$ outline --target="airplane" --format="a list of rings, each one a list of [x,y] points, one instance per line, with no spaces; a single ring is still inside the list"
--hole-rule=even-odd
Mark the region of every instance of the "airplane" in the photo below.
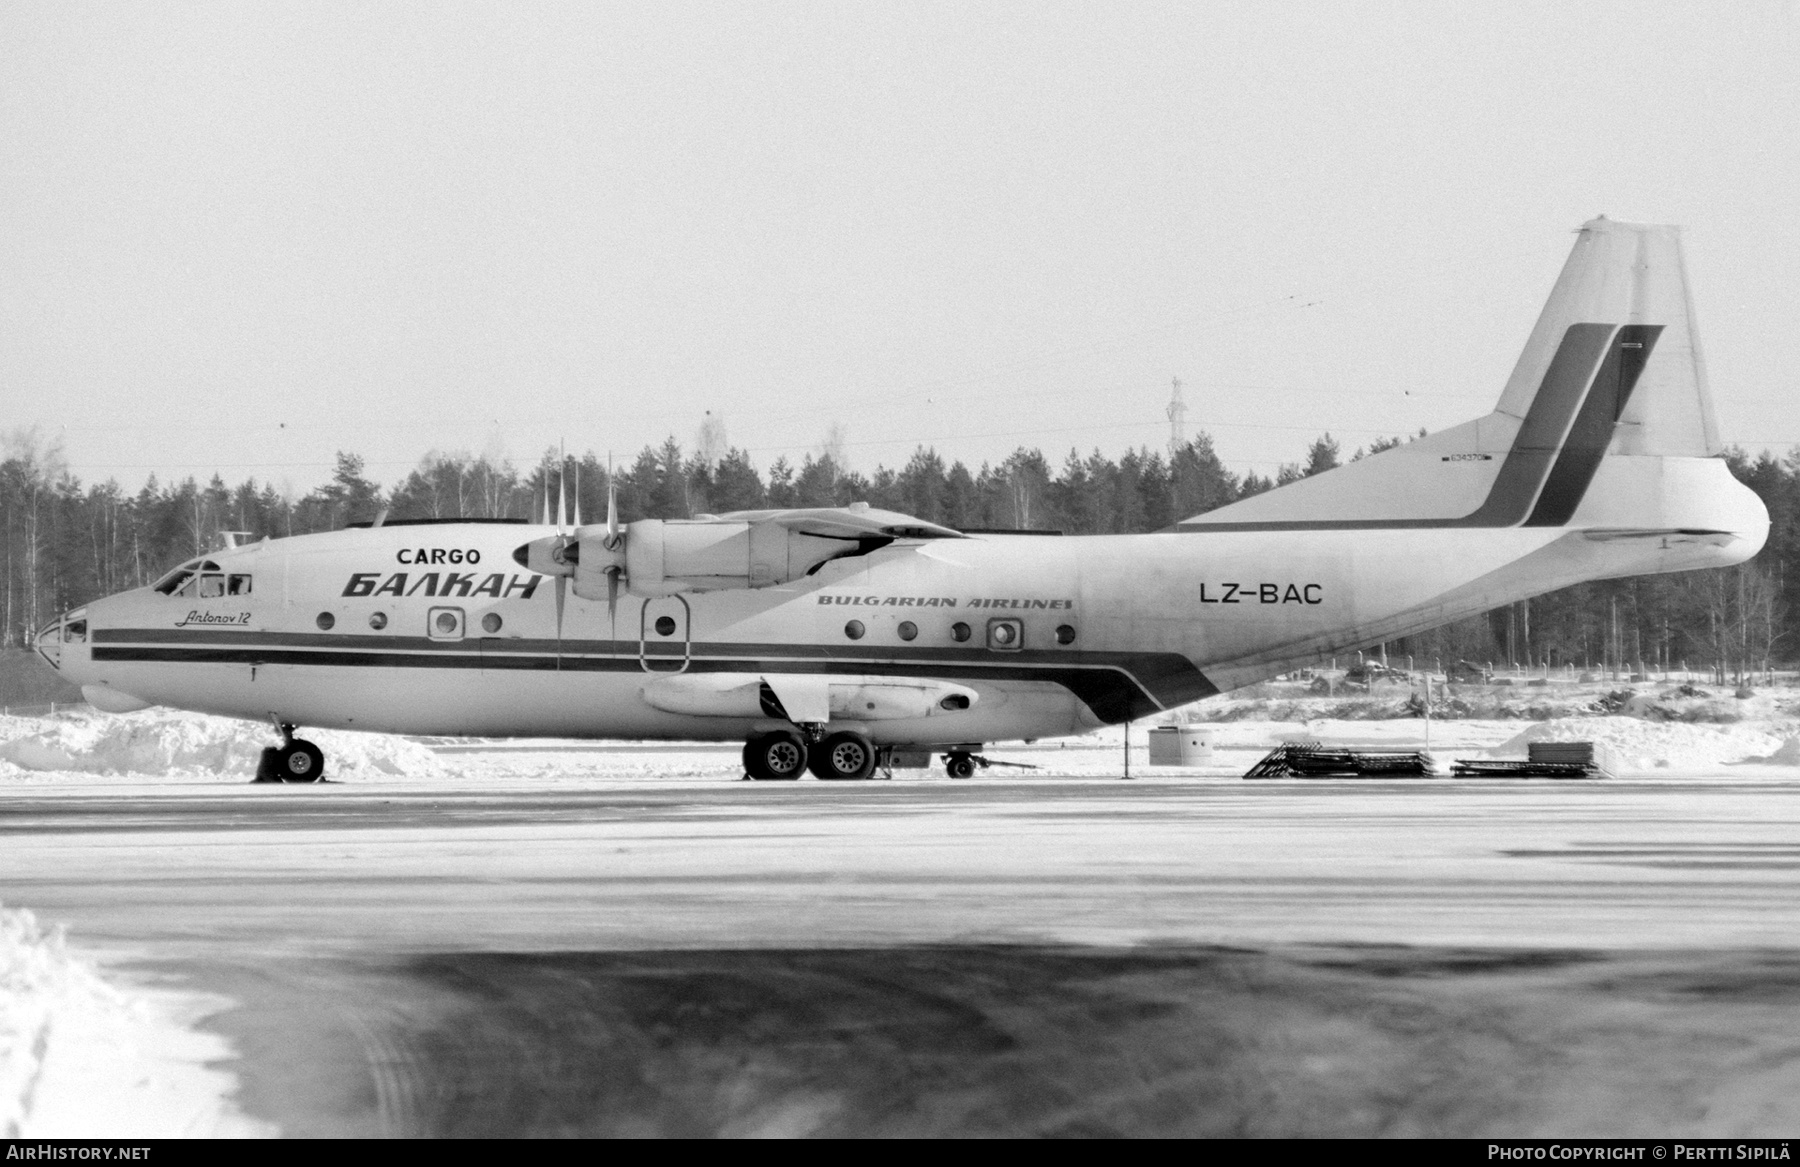
[[[1733,478],[1721,457],[1677,228],[1598,219],[1585,223],[1492,413],[1147,534],[1058,537],[961,531],[861,503],[839,508],[754,511],[620,523],[614,502],[604,522],[498,520],[398,521],[257,542],[195,557],[154,583],[67,611],[35,636],[36,649],[102,710],[124,712],[157,704],[274,724],[281,743],[266,750],[259,778],[316,782],[326,772],[322,751],[294,734],[301,725],[410,734],[741,741],[747,778],[864,780],[897,753],[940,752],[951,777],[969,777],[987,743],[1081,735],[1582,581],[1741,564],[1762,549],[1770,521],[1760,498]]]

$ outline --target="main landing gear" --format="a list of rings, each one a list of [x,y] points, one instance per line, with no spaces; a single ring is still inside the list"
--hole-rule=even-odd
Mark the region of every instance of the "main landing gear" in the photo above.
[[[316,783],[323,780],[325,765],[324,753],[313,743],[293,736],[296,726],[273,719],[283,742],[278,746],[268,747],[262,751],[254,783]]]
[[[743,751],[744,768],[748,777],[754,780],[769,781],[797,780],[808,764],[808,746],[801,734],[790,730],[753,737],[747,742]]]
[[[873,775],[878,762],[878,751],[868,737],[856,731],[840,731],[809,743],[802,733],[795,731],[779,731],[750,738],[743,749],[744,771],[751,780],[784,781],[799,779],[803,770],[808,770],[821,780],[865,780]]]
[[[822,780],[866,780],[873,774],[877,761],[876,749],[868,738],[857,732],[845,731],[830,735],[813,747],[809,761],[809,767],[814,775]]]

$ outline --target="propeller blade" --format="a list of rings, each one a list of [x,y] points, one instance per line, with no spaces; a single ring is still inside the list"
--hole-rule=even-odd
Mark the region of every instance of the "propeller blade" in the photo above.
[[[559,575],[555,579],[556,643],[557,670],[561,671],[563,618],[568,577]]]
[[[581,512],[580,467],[580,463],[576,461],[575,466],[574,501],[573,506],[573,526],[578,528],[582,525]]]
[[[606,573],[608,581],[608,607],[609,617],[616,621],[616,608],[621,572],[620,568],[614,566],[606,569]]]
[[[567,526],[566,476],[559,469],[559,483],[557,517],[557,528],[560,534]]]
[[[619,545],[620,527],[618,515],[616,482],[609,475],[608,490],[608,502],[604,546],[609,550],[617,551]]]

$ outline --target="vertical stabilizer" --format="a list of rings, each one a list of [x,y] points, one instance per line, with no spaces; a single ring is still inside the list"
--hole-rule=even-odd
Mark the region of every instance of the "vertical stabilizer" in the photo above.
[[[1711,460],[1721,449],[1702,362],[1678,227],[1622,223],[1600,217],[1585,224],[1492,414],[1187,520],[1177,526],[1184,530],[1369,529],[1404,527],[1557,528],[1589,522],[1638,527],[1709,525],[1699,511],[1648,502],[1645,484],[1625,485],[1622,466],[1665,459]],[[1662,521],[1680,510],[1682,522]]]
[[[1498,412],[1525,419],[1570,329],[1579,325],[1646,326],[1657,328],[1653,356],[1645,364],[1618,422],[1612,448],[1614,453],[1707,457],[1721,450],[1705,375],[1678,227],[1624,223],[1600,217],[1585,224],[1500,399]]]

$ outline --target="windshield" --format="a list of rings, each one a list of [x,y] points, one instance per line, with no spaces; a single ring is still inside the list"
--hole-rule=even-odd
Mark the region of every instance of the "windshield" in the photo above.
[[[180,565],[151,586],[161,594],[189,597],[199,595],[205,597],[225,595],[224,575],[219,574],[219,565],[210,560],[196,559]],[[248,594],[247,575],[244,593],[235,592],[231,594]]]

